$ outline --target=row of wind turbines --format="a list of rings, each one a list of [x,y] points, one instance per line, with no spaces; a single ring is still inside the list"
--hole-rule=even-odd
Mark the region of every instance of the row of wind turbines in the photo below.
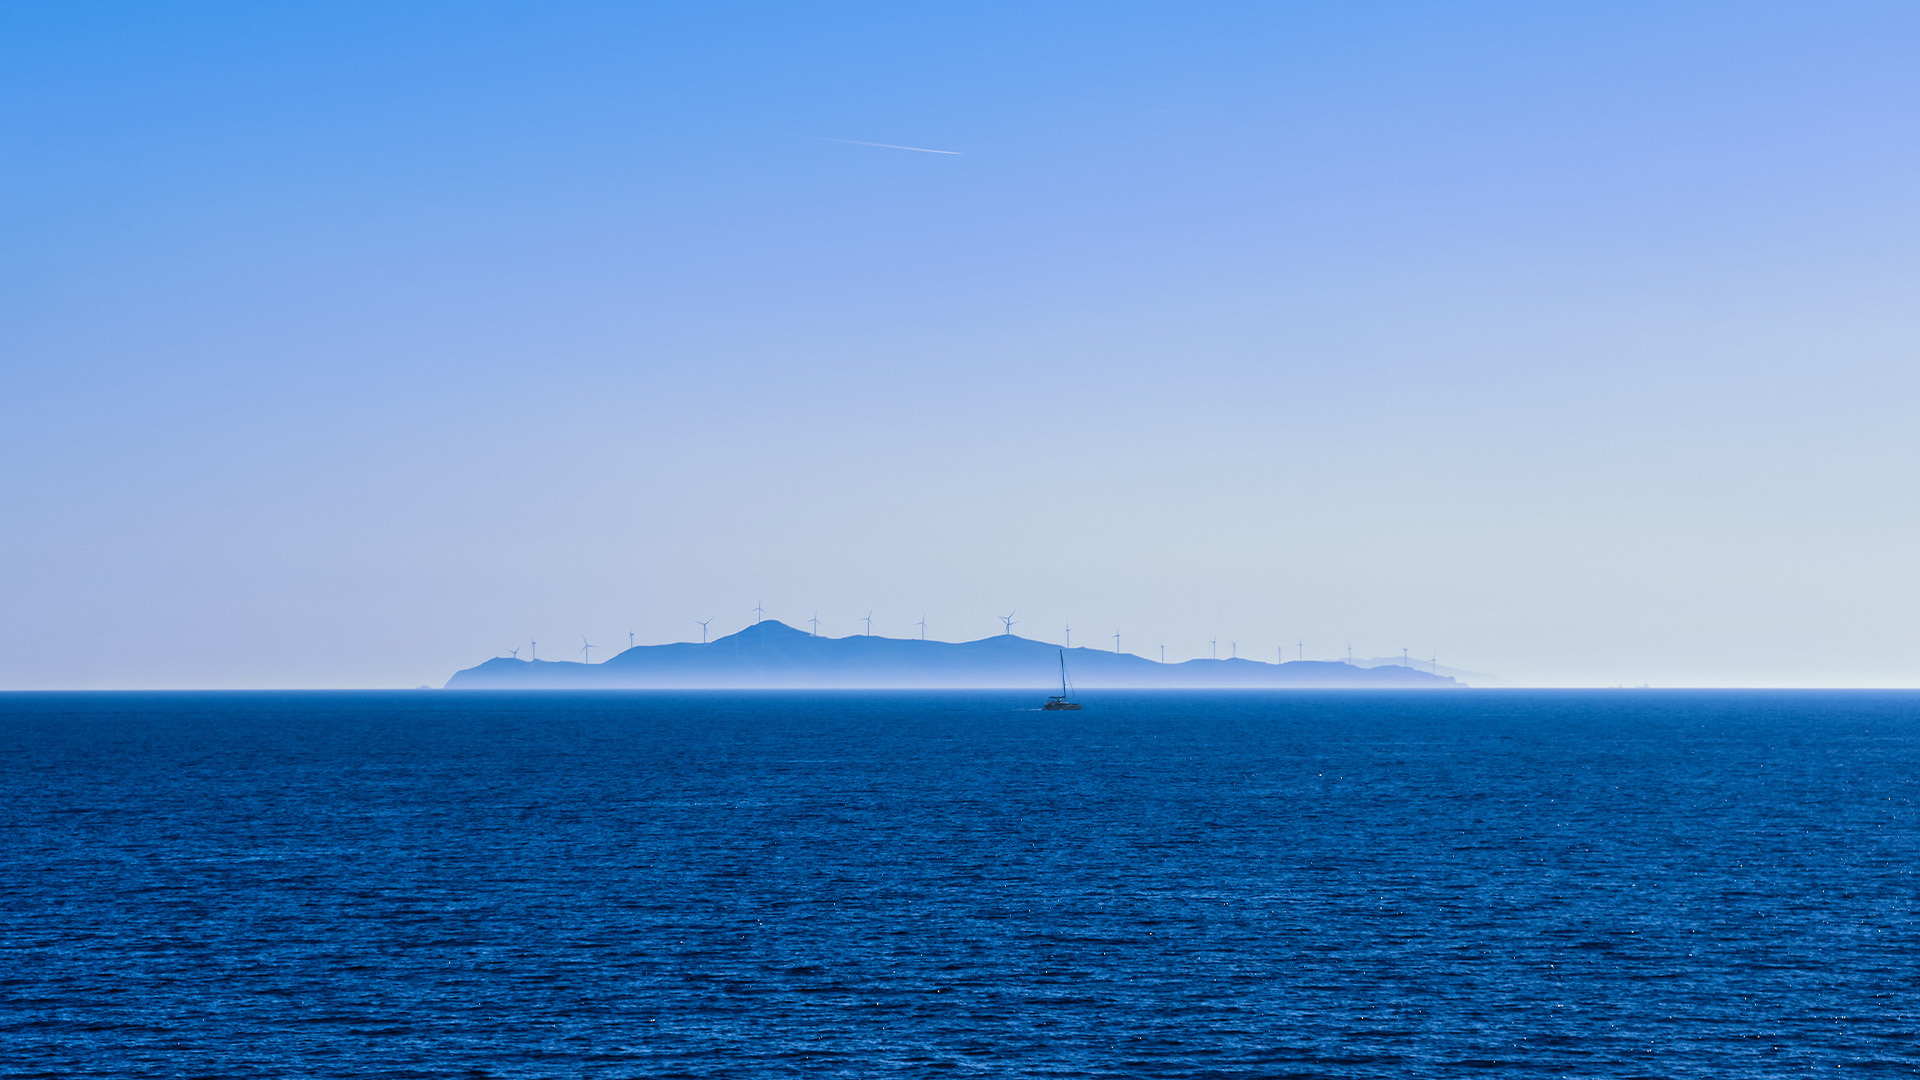
[[[1003,634],[1011,637],[1013,626],[1018,625],[1017,611],[995,617],[1003,622]],[[701,628],[701,644],[709,644],[709,628],[715,617],[692,621]],[[591,663],[591,651],[597,647],[583,635],[580,653],[583,663]],[[871,609],[867,614],[855,620],[864,624],[866,636],[872,636],[873,614]],[[810,625],[810,636],[819,636],[820,620],[816,611],[814,616],[804,621]],[[911,624],[919,629],[919,640],[927,640],[927,622],[924,613],[917,623]],[[755,625],[764,620],[765,608],[757,602],[752,611]],[[1063,646],[1072,648],[1071,636],[1074,629],[1067,623],[1063,633]],[[1122,635],[1117,630],[1111,637],[1114,653],[1120,654]],[[1218,661],[1218,639],[1209,639],[1210,659]],[[1276,646],[1276,665],[1285,663],[1285,645]],[[1296,661],[1304,661],[1304,641],[1296,642]],[[1401,666],[1412,666],[1408,649],[1403,646]],[[1230,641],[1230,659],[1238,659],[1238,642]],[[537,640],[529,644],[530,660],[537,660]],[[1158,645],[1160,663],[1166,663],[1166,644]],[[1429,659],[1430,671],[1437,674],[1437,655]],[[1353,663],[1352,648],[1350,643],[1346,650],[1345,663]],[[634,647],[635,634],[629,632],[629,648]],[[513,658],[518,659],[519,648],[509,650]]]

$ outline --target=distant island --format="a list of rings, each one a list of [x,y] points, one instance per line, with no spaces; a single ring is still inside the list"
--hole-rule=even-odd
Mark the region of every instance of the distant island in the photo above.
[[[496,658],[453,674],[446,689],[699,689],[703,688],[790,689],[1044,688],[1057,684],[1060,646],[1007,634],[965,642],[859,636],[836,638],[815,636],[774,620],[766,620],[710,643],[680,643],[633,647],[597,664]],[[1064,650],[1070,676],[1078,688],[1369,688],[1422,689],[1464,686],[1455,679],[1400,665],[1361,667],[1344,662],[1303,660],[1274,663],[1238,658],[1161,663],[1132,654],[1079,647]]]

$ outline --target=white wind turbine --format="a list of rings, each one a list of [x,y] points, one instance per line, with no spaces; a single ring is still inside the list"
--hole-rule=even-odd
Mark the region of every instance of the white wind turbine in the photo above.
[[[708,642],[708,626],[713,619],[710,618],[706,620],[695,620],[702,628],[702,645]]]
[[[595,647],[588,642],[587,638],[583,636],[583,646],[582,650],[584,663],[591,664],[590,655],[591,649]]]
[[[1011,637],[1011,626],[1015,624],[1013,617],[1017,612],[1000,617],[1005,625],[1005,634]]]

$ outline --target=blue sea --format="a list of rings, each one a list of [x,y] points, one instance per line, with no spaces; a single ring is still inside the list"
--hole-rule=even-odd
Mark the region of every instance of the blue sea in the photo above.
[[[240,693],[0,694],[0,1074],[9,1077],[1632,1077],[1920,1075],[1920,696],[1903,692],[1087,693],[1083,713],[1041,713],[1036,693]]]

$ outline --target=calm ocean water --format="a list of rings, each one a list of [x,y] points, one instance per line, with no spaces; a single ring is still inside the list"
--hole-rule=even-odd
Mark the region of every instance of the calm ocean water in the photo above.
[[[1920,695],[1908,693],[1461,692],[1088,694],[1082,714],[1033,712],[1038,694],[12,694],[0,701],[0,1076],[1055,1076],[1059,1077],[1746,1076],[1920,1072]]]

